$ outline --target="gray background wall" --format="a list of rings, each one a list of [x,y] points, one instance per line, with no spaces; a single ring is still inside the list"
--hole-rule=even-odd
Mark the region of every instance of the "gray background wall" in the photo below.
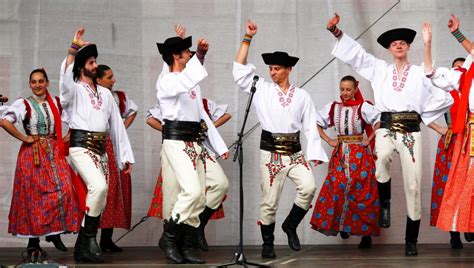
[[[41,0],[36,1],[0,0],[0,94],[9,95],[11,102],[18,97],[29,96],[28,74],[33,68],[44,67],[50,75],[50,90],[54,95],[58,94],[59,67],[76,29],[80,26],[86,27],[85,39],[97,43],[99,50],[98,62],[112,66],[117,79],[116,89],[124,90],[140,107],[139,114],[129,133],[137,162],[133,175],[133,224],[147,213],[160,165],[160,134],[145,125],[144,111],[155,103],[155,82],[162,63],[155,44],[174,34],[173,25],[177,23],[185,25],[190,36],[207,38],[211,45],[205,64],[210,76],[201,84],[203,95],[220,103],[227,103],[233,119],[218,130],[229,145],[234,141],[241,124],[247,96],[239,92],[233,84],[231,72],[234,55],[240,43],[246,18],[251,18],[259,25],[259,31],[252,43],[249,61],[257,65],[261,77],[270,78],[259,53],[283,50],[301,58],[291,76],[291,81],[298,86],[308,79],[331,58],[330,52],[335,40],[325,29],[326,22],[336,10],[343,17],[339,27],[354,38],[397,2],[385,0],[334,1],[292,0],[107,0],[100,1],[90,0],[65,1]],[[421,24],[426,20],[432,21],[434,37],[434,53],[438,66],[449,66],[453,58],[467,55],[450,34],[446,26],[450,13],[457,14],[461,19],[461,28],[464,34],[473,40],[474,0],[403,0],[358,41],[369,51],[382,59],[390,60],[389,55],[374,40],[388,28],[405,27],[416,29],[419,33],[411,48],[410,61],[418,65],[422,60]],[[258,160],[259,128],[245,142],[245,170],[244,177],[245,199],[244,238],[246,244],[261,244],[259,229],[256,223],[260,198]],[[7,233],[9,207],[12,194],[13,176],[19,142],[0,130],[0,246],[24,246],[26,242]],[[229,160],[222,162],[231,184],[225,207],[226,219],[208,224],[207,235],[210,244],[225,245],[236,244],[238,239],[238,170],[236,164]],[[423,128],[423,209],[420,243],[448,243],[448,235],[429,225],[429,212],[431,193],[431,180],[438,136],[433,131]],[[338,97],[338,81],[343,75],[355,73],[336,60],[305,86],[318,108]],[[395,159],[393,167],[393,195],[392,226],[375,239],[375,243],[403,243],[406,215],[399,160]],[[162,228],[160,222],[153,218],[144,223],[118,244],[125,246],[155,246]],[[359,239],[353,238],[346,241],[322,235],[310,229],[309,212],[299,230],[302,243],[309,244],[357,243]],[[285,188],[276,223],[281,224],[292,205],[295,192],[291,181]],[[328,165],[314,167],[318,190],[324,179]],[[367,82],[361,80],[361,87],[366,98],[371,99],[373,95]],[[276,244],[286,244],[286,239],[278,224],[276,235]],[[68,246],[72,246],[76,236],[67,235],[64,239]],[[249,127],[258,121],[253,111],[249,119]],[[115,235],[123,233],[120,229]]]

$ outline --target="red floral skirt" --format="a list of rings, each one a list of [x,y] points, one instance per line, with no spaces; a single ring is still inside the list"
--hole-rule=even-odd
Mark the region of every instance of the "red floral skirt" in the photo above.
[[[106,206],[101,216],[100,228],[119,228],[130,229],[131,223],[131,181],[130,176],[122,177],[123,173],[119,170],[114,152],[112,143],[108,135],[106,146],[106,152],[108,160],[109,173],[108,178],[108,186]]]
[[[34,165],[35,149],[33,144],[27,144],[23,143],[18,154],[9,219],[9,223],[8,232],[14,235],[33,236],[40,236],[60,232],[77,232],[80,225],[80,215],[77,202],[71,181],[69,166],[64,156],[59,157],[59,152],[55,139],[42,139],[36,142],[38,165]]]
[[[439,211],[443,197],[444,192],[449,173],[449,169],[451,168],[451,163],[453,154],[456,135],[453,135],[447,148],[445,146],[445,135],[442,135],[439,140],[434,168],[432,187],[431,205],[430,224],[431,226],[435,226],[438,219]]]
[[[312,228],[321,232],[327,235],[335,235],[339,232],[345,232],[355,235],[371,236],[380,234],[380,228],[377,223],[379,215],[379,203],[375,175],[375,164],[372,152],[369,147],[365,147],[358,143],[356,144],[342,144],[334,149],[329,163],[328,173],[315,204],[311,222]]]

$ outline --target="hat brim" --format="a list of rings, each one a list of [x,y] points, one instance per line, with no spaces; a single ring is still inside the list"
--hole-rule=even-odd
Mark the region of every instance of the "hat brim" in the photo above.
[[[408,28],[397,28],[385,32],[378,37],[377,42],[385,48],[388,49],[393,41],[403,40],[410,44],[412,43],[416,35],[416,31],[413,30]]]
[[[72,69],[78,70],[83,67],[86,61],[91,57],[97,58],[98,56],[97,46],[94,44],[90,44],[83,47],[77,51],[77,54],[74,61],[74,68]]]
[[[287,53],[275,52],[273,53],[263,53],[262,56],[263,60],[266,65],[279,65],[287,67],[291,67],[295,66],[299,59],[299,58],[291,56],[290,57]]]
[[[192,36],[189,36],[183,39],[176,37],[169,38],[163,43],[156,43],[158,48],[159,53],[163,55],[166,55],[178,53],[191,47],[192,45]]]

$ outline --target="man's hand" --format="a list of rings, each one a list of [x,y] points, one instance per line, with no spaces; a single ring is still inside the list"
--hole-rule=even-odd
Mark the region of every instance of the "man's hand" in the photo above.
[[[257,25],[249,19],[246,23],[245,28],[246,30],[246,34],[248,34],[252,36],[254,36],[257,32]]]
[[[183,26],[179,24],[178,24],[176,25],[175,26],[175,30],[176,36],[181,38],[184,39],[185,37],[186,32],[186,28]]]
[[[227,152],[223,154],[222,153],[221,157],[223,160],[227,160],[229,158],[230,154],[231,153]]]
[[[423,40],[425,45],[431,45],[432,39],[432,27],[430,23],[428,22],[424,22],[422,28]]]
[[[336,13],[335,12],[334,17],[333,17],[328,21],[327,25],[327,29],[331,31],[332,30],[335,28],[340,21],[340,16]]]
[[[128,162],[126,162],[123,170],[125,174],[131,174],[132,170],[132,164]]]
[[[85,32],[85,29],[82,27],[75,32],[75,36],[74,37],[73,42],[79,44],[81,47],[87,45],[91,44],[92,43],[83,40],[83,36]]]
[[[197,52],[202,55],[206,55],[207,52],[209,47],[209,43],[205,40],[206,39],[200,38],[197,43]]]
[[[460,23],[458,18],[453,14],[451,14],[451,16],[448,22],[448,25],[447,25],[451,33],[459,29]]]

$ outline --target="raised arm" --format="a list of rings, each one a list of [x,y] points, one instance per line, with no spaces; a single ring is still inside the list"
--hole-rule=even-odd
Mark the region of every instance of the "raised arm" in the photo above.
[[[337,27],[337,25],[340,21],[340,17],[336,12],[333,17],[328,21],[326,29],[332,33],[339,41],[344,33]]]
[[[76,31],[70,47],[68,50],[68,54],[66,58],[61,65],[60,74],[60,96],[61,104],[63,107],[69,104],[70,101],[74,98],[75,84],[73,73],[73,67],[72,65],[79,49],[84,46],[91,43],[83,40],[85,29],[81,27],[81,28]]]
[[[235,62],[245,65],[247,64],[247,60],[250,44],[253,37],[257,32],[257,25],[249,19],[246,23],[245,26],[245,30],[246,32],[241,43],[239,50],[238,50],[235,58]]]
[[[431,49],[432,41],[432,28],[430,23],[426,21],[423,25],[422,29],[424,46],[424,72],[427,74],[433,73],[432,47]]]
[[[469,54],[473,48],[471,41],[462,34],[459,29],[460,25],[460,21],[458,17],[457,17],[453,14],[451,14],[451,16],[448,22],[448,27],[450,31],[457,40],[465,49]]]
[[[371,54],[366,52],[363,47],[349,36],[341,31],[337,26],[341,19],[337,13],[327,22],[327,30],[331,32],[335,37],[337,41],[332,50],[332,55],[350,66],[355,71],[366,79],[372,82],[375,77],[375,71],[386,68],[387,64],[382,60],[378,59]]]

